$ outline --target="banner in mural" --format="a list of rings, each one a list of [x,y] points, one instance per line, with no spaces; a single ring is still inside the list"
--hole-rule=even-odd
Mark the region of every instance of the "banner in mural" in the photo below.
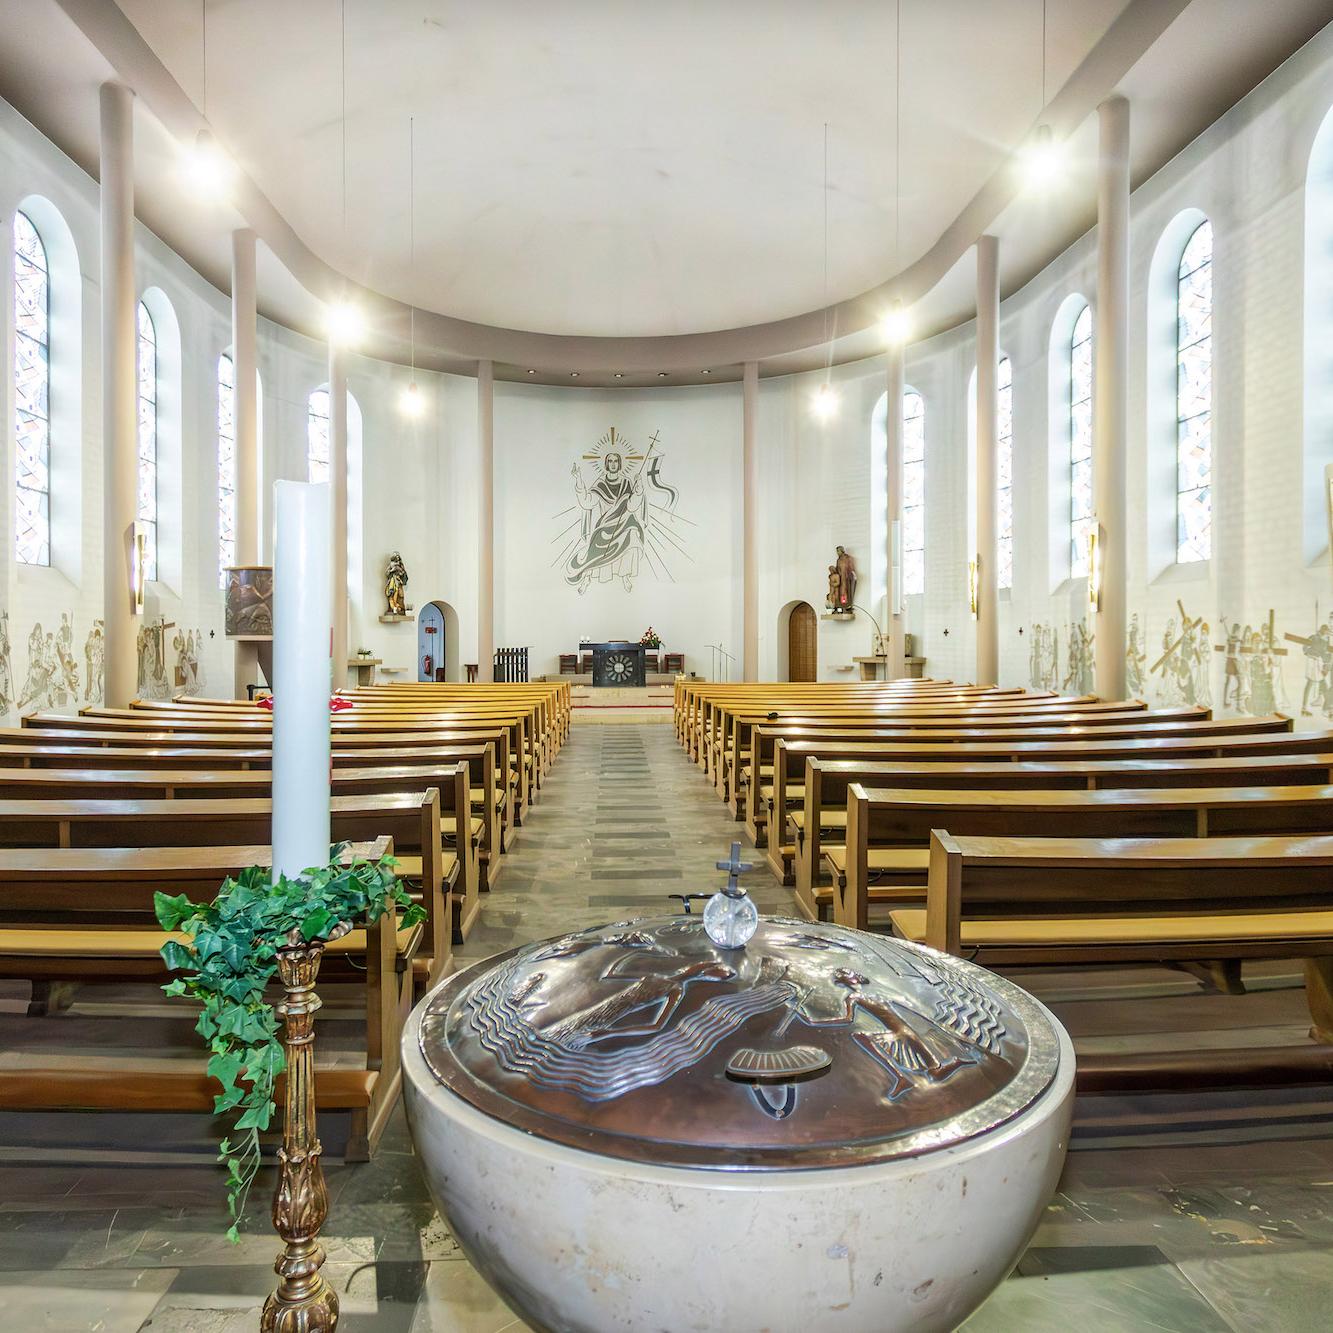
[[[644,568],[657,579],[674,582],[671,569],[677,558],[691,559],[685,547],[685,528],[694,523],[675,512],[680,493],[663,478],[664,457],[657,432],[652,435],[646,450],[634,447],[614,426],[571,469],[575,503],[553,516],[562,526],[550,543],[558,549],[551,567],[560,567],[565,583],[583,593],[593,584],[620,585],[629,592]]]

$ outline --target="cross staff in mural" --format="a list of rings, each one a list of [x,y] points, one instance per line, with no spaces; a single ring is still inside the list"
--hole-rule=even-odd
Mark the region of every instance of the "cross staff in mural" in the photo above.
[[[1140,698],[1144,691],[1144,668],[1146,664],[1146,655],[1141,640],[1141,632],[1138,613],[1133,613],[1130,620],[1125,658],[1126,670],[1126,691],[1131,698]]]
[[[1286,703],[1281,659],[1287,656],[1289,650],[1277,646],[1274,610],[1270,608],[1266,624],[1257,630],[1247,624],[1242,631],[1239,620],[1231,621],[1224,643],[1213,645],[1215,652],[1223,654],[1224,672],[1223,708],[1256,715],[1270,714]]]
[[[583,594],[594,581],[609,585],[618,579],[629,592],[644,562],[657,577],[671,579],[668,564],[673,551],[686,554],[678,524],[690,522],[675,513],[679,492],[661,479],[662,456],[657,451],[660,436],[653,434],[647,454],[635,452],[613,426],[581,460],[594,463],[597,475],[589,485],[578,463],[572,465],[576,505],[556,514],[557,521],[577,509],[581,513],[553,539],[553,544],[565,541],[552,564],[562,564],[565,582]],[[650,498],[650,490],[662,499]]]
[[[1178,599],[1181,629],[1177,635],[1175,618],[1169,619],[1164,634],[1162,655],[1150,666],[1150,675],[1162,674],[1164,702],[1168,704],[1185,704],[1207,703],[1211,698],[1208,675],[1205,637],[1208,628],[1201,618],[1191,618]]]
[[[1301,706],[1301,716],[1312,716],[1316,709],[1325,713],[1330,712],[1330,687],[1333,683],[1333,620],[1319,624],[1318,608],[1316,606],[1316,629],[1308,636],[1300,636],[1287,632],[1282,637],[1287,641],[1301,646],[1304,659],[1305,677]]]

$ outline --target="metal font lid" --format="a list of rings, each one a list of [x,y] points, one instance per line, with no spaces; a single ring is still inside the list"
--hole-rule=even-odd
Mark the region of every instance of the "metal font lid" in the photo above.
[[[1055,1076],[1059,1059],[1058,1037],[1040,1007],[1018,987],[971,964],[919,946],[827,925],[764,917],[745,948],[721,948],[709,939],[700,916],[642,919],[591,929],[502,954],[451,978],[436,991],[423,1014],[420,1043],[427,1062],[443,1086],[497,1120],[558,1143],[632,1161],[720,1169],[773,1169],[841,1166],[913,1155],[957,1144],[1006,1122],[1038,1098]]]

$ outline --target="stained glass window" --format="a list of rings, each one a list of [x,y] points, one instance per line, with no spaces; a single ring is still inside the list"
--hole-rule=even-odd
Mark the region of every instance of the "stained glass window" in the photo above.
[[[922,594],[925,590],[925,479],[924,402],[921,395],[912,389],[903,394],[902,411],[903,508],[902,531],[903,595]]]
[[[313,483],[327,481],[329,476],[330,442],[329,391],[322,387],[312,392],[308,400],[307,431],[307,446],[308,480]]]
[[[19,564],[50,565],[50,283],[46,250],[36,229],[25,213],[14,213],[15,308],[16,514],[16,556]]]
[[[156,580],[158,576],[157,510],[158,500],[157,473],[157,404],[158,382],[157,347],[155,328],[148,307],[140,301],[137,312],[138,337],[137,346],[138,374],[138,480],[137,517],[145,538],[144,577],[149,580]]]
[[[1205,220],[1196,228],[1185,246],[1177,273],[1177,395],[1176,480],[1177,562],[1183,563],[1207,560],[1211,557],[1211,481],[1212,269],[1213,237],[1211,224]]]
[[[1089,542],[1093,524],[1093,435],[1092,412],[1093,380],[1093,339],[1091,309],[1085,304],[1075,321],[1069,347],[1070,416],[1069,421],[1070,521],[1069,566],[1071,579],[1086,577],[1089,572]]]
[[[237,485],[234,413],[234,368],[231,356],[223,354],[218,361],[218,520],[219,586],[226,587],[225,567],[235,564],[236,554]]]
[[[997,529],[997,588],[1011,588],[1013,583],[1013,510],[1012,487],[1013,465],[1013,403],[1011,363],[1009,357],[1002,357],[998,363],[997,384],[997,424],[996,447],[998,524]]]

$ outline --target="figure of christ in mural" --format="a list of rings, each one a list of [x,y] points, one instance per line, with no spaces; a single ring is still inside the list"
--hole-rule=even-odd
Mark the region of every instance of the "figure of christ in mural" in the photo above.
[[[591,486],[587,485],[577,465],[571,469],[575,484],[576,501],[583,514],[580,539],[566,566],[566,582],[584,592],[593,580],[608,583],[619,577],[628,592],[638,572],[643,548],[647,503],[641,479],[627,475],[624,457],[620,452],[607,450],[600,458],[600,475]]]
[[[1239,621],[1234,621],[1226,632],[1225,644],[1215,645],[1216,651],[1224,654],[1224,680],[1221,704],[1224,710],[1246,711],[1243,700],[1244,693],[1243,686],[1244,679],[1241,660],[1242,633]]]
[[[8,713],[13,705],[14,697],[12,666],[12,654],[9,631],[9,616],[7,610],[0,610],[0,713]]]
[[[77,703],[79,696],[79,671],[73,648],[73,630],[70,613],[62,613],[61,625],[55,640],[55,650],[57,665],[53,688],[53,700],[56,706],[63,706],[67,703]]]
[[[1043,633],[1044,627],[1039,623],[1034,623],[1030,630],[1029,655],[1029,677],[1032,688],[1036,689],[1041,687],[1043,678]]]
[[[676,554],[691,559],[684,543],[685,530],[681,525],[695,525],[675,512],[679,492],[661,479],[662,456],[657,452],[658,436],[653,434],[647,453],[635,452],[613,426],[582,459],[595,465],[595,476],[590,483],[577,463],[571,468],[575,505],[554,515],[563,524],[568,514],[578,515],[551,540],[559,548],[551,564],[561,567],[565,583],[583,593],[594,583],[612,585],[619,581],[628,592],[643,567],[660,579],[673,581],[668,564]]]
[[[1143,647],[1138,614],[1133,612],[1130,619],[1125,661],[1126,667],[1126,692],[1130,698],[1141,698],[1144,691],[1144,670],[1146,663],[1146,654]]]
[[[44,635],[41,624],[35,623],[28,639],[28,656],[26,677],[16,706],[21,714],[31,708],[49,706],[51,701],[51,687],[56,667],[52,635]],[[47,644],[51,643],[52,650],[48,655]]]
[[[100,617],[93,622],[93,626],[86,639],[84,650],[87,673],[84,690],[84,701],[89,702],[101,702],[103,697],[105,652],[104,621]]]

